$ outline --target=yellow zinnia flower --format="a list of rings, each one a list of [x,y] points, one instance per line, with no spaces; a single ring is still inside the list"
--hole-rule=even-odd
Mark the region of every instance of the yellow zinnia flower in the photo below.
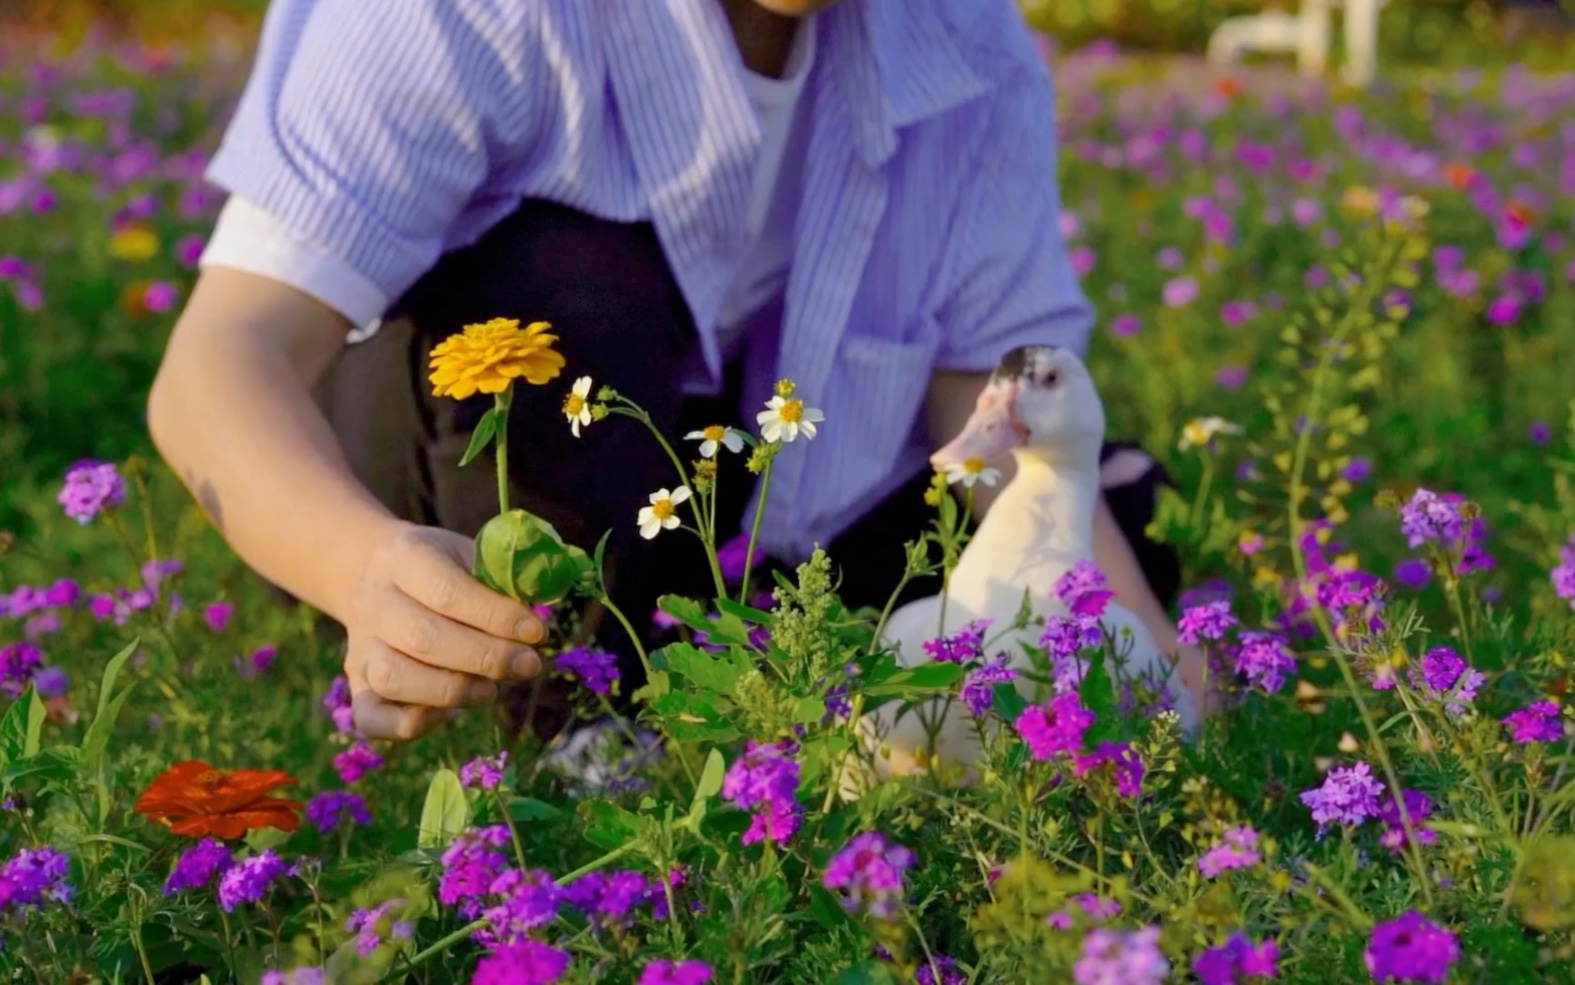
[[[564,357],[551,347],[558,337],[548,333],[551,326],[545,322],[535,322],[522,329],[516,319],[496,318],[484,323],[466,326],[462,332],[446,339],[432,350],[430,362],[432,372],[429,378],[434,387],[434,395],[465,399],[478,392],[495,394],[505,391],[515,378],[523,377],[529,383],[541,385],[556,377],[565,365]]]
[[[113,233],[108,242],[108,252],[114,259],[131,262],[145,261],[156,255],[160,247],[160,242],[156,234],[145,226],[129,225]]]

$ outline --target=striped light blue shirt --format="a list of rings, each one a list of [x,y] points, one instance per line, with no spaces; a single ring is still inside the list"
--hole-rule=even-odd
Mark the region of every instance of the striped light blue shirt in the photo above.
[[[266,214],[356,281],[339,307],[355,321],[378,312],[350,310],[399,296],[446,251],[472,242],[526,198],[549,199],[616,222],[651,220],[699,327],[706,372],[720,374],[717,321],[742,256],[760,129],[743,83],[743,66],[717,0],[310,0],[273,0],[254,73],[210,171],[210,178]],[[989,371],[1007,348],[1049,343],[1084,351],[1091,319],[1059,236],[1052,92],[1048,73],[1011,0],[842,0],[815,18],[817,56],[803,95],[808,118],[800,198],[791,230],[793,262],[778,314],[750,346],[747,393],[764,400],[775,378],[793,378],[807,402],[827,415],[817,440],[778,457],[761,539],[778,556],[800,557],[830,539],[924,465],[930,443],[920,411],[932,371]],[[274,269],[289,281],[290,262]]]

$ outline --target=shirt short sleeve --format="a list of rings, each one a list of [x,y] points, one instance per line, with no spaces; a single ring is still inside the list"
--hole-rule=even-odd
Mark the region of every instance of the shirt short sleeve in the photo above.
[[[517,34],[505,22],[506,0],[328,0],[273,0],[254,68],[233,120],[208,170],[208,178],[247,204],[225,218],[249,236],[265,231],[271,248],[246,257],[245,243],[224,229],[205,261],[235,265],[284,281],[333,305],[358,325],[383,313],[374,309],[399,296],[438,259],[450,229],[490,173],[500,134],[516,123],[517,67],[499,53]],[[352,274],[325,298],[323,284],[343,268]]]
[[[1092,311],[1074,275],[1060,230],[1053,92],[1047,70],[1038,62],[1018,72],[991,94],[990,121],[971,167],[961,172],[968,179],[960,206],[947,284],[937,315],[943,333],[936,365],[938,369],[981,372],[993,369],[1003,354],[1020,345],[1057,345],[1085,355],[1091,329]]]

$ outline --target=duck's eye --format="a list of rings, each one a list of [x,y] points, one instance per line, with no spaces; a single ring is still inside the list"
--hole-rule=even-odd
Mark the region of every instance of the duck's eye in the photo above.
[[[1039,371],[1036,381],[1038,385],[1045,387],[1053,387],[1059,382],[1059,376],[1058,372],[1052,369]]]

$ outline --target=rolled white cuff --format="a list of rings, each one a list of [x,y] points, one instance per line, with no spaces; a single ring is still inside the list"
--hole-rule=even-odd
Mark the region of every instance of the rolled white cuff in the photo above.
[[[372,282],[339,257],[287,227],[278,219],[242,198],[232,195],[223,207],[211,237],[198,263],[202,267],[227,267],[274,279],[304,292],[344,315],[361,331],[375,330],[390,301]]]

